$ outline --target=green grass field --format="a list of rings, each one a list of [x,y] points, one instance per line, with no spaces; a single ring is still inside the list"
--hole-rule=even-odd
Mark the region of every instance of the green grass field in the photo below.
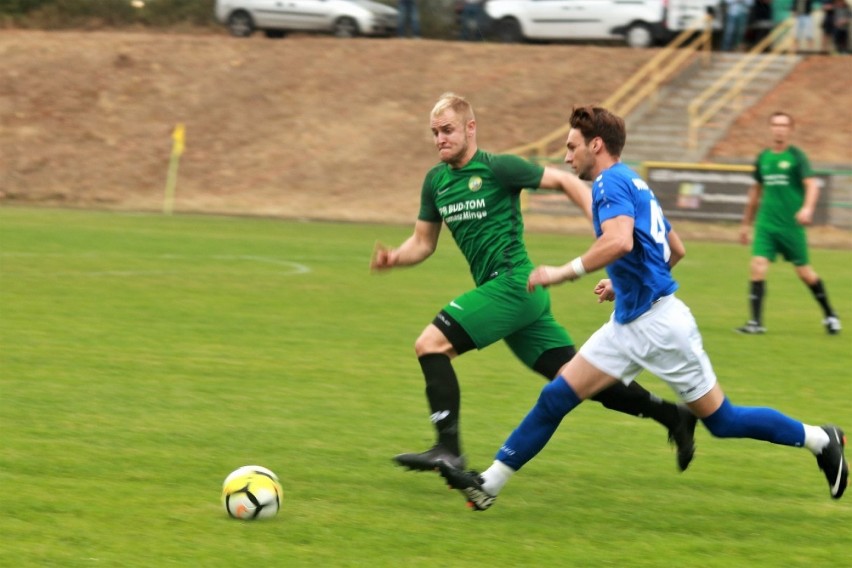
[[[445,230],[437,254],[422,266],[371,276],[366,266],[375,239],[395,245],[409,235],[411,227],[285,222],[279,220],[0,208],[0,505],[0,565],[89,567],[244,566],[322,567],[327,566],[702,566],[842,566],[852,562],[852,495],[834,502],[810,452],[751,441],[716,440],[700,428],[697,457],[688,471],[679,475],[662,427],[586,404],[568,417],[548,447],[509,484],[492,510],[475,514],[433,474],[404,472],[390,463],[394,453],[425,449],[433,440],[413,341],[442,305],[472,285],[463,260]],[[731,330],[746,319],[748,249],[739,245],[687,242],[688,256],[675,271],[725,390],[737,404],[773,406],[808,423],[836,422],[852,433],[852,329],[833,337],[824,332],[818,307],[787,264],[774,266],[770,278],[765,337],[740,337]],[[500,344],[456,360],[463,393],[462,427],[470,464],[483,469],[544,386]],[[221,482],[232,469],[253,462],[277,471],[285,491],[282,512],[272,521],[249,523],[228,519],[219,501]],[[580,343],[610,315],[591,293],[594,277],[553,289],[555,315]],[[852,254],[847,250],[813,250],[812,257],[840,314],[852,324]],[[526,236],[534,261],[554,263],[572,258],[589,244],[589,238],[538,234]],[[654,392],[673,398],[661,381],[645,373],[640,380]]]

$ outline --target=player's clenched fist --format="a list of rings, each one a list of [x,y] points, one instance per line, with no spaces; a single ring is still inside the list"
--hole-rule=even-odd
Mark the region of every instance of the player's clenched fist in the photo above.
[[[528,291],[532,291],[537,286],[541,286],[546,287],[563,282],[565,278],[562,274],[564,267],[557,267],[542,265],[534,269],[529,276],[527,285]]]
[[[385,246],[377,241],[374,248],[371,256],[370,267],[370,271],[390,269],[396,265],[398,255],[396,250]]]
[[[545,287],[567,281],[573,281],[583,276],[587,273],[580,256],[570,262],[558,267],[543,265],[536,268],[530,274],[527,287],[530,292],[538,285]]]
[[[610,279],[601,279],[595,287],[594,292],[598,297],[598,302],[602,303],[605,301],[615,301],[615,293]]]

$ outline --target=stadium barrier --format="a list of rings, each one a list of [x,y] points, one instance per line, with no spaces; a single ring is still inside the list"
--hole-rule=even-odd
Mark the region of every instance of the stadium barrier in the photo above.
[[[672,162],[644,162],[628,164],[639,172],[652,188],[669,218],[703,222],[740,222],[745,207],[748,190],[754,181],[752,176],[753,166],[744,164],[677,163]],[[821,191],[814,218],[814,225],[827,225],[846,230],[852,229],[852,171],[829,166],[814,168]],[[542,190],[523,192],[522,207],[525,213],[560,216],[581,216],[579,209],[558,191]],[[537,159],[541,163],[556,164],[554,159]]]

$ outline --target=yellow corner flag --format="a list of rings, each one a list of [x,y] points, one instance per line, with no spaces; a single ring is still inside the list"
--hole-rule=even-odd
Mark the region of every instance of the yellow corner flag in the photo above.
[[[182,123],[178,123],[175,128],[172,135],[173,141],[173,148],[172,152],[174,156],[175,155],[179,156],[183,153],[185,145],[185,125]]]
[[[173,210],[178,167],[180,158],[185,148],[185,127],[183,123],[178,123],[175,128],[172,134],[173,143],[166,184],[163,208],[164,214],[171,215]]]

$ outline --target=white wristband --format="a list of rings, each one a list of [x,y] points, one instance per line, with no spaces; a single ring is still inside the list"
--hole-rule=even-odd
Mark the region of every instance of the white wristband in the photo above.
[[[580,257],[578,257],[571,261],[571,267],[575,274],[576,278],[579,278],[583,276],[587,273]]]

